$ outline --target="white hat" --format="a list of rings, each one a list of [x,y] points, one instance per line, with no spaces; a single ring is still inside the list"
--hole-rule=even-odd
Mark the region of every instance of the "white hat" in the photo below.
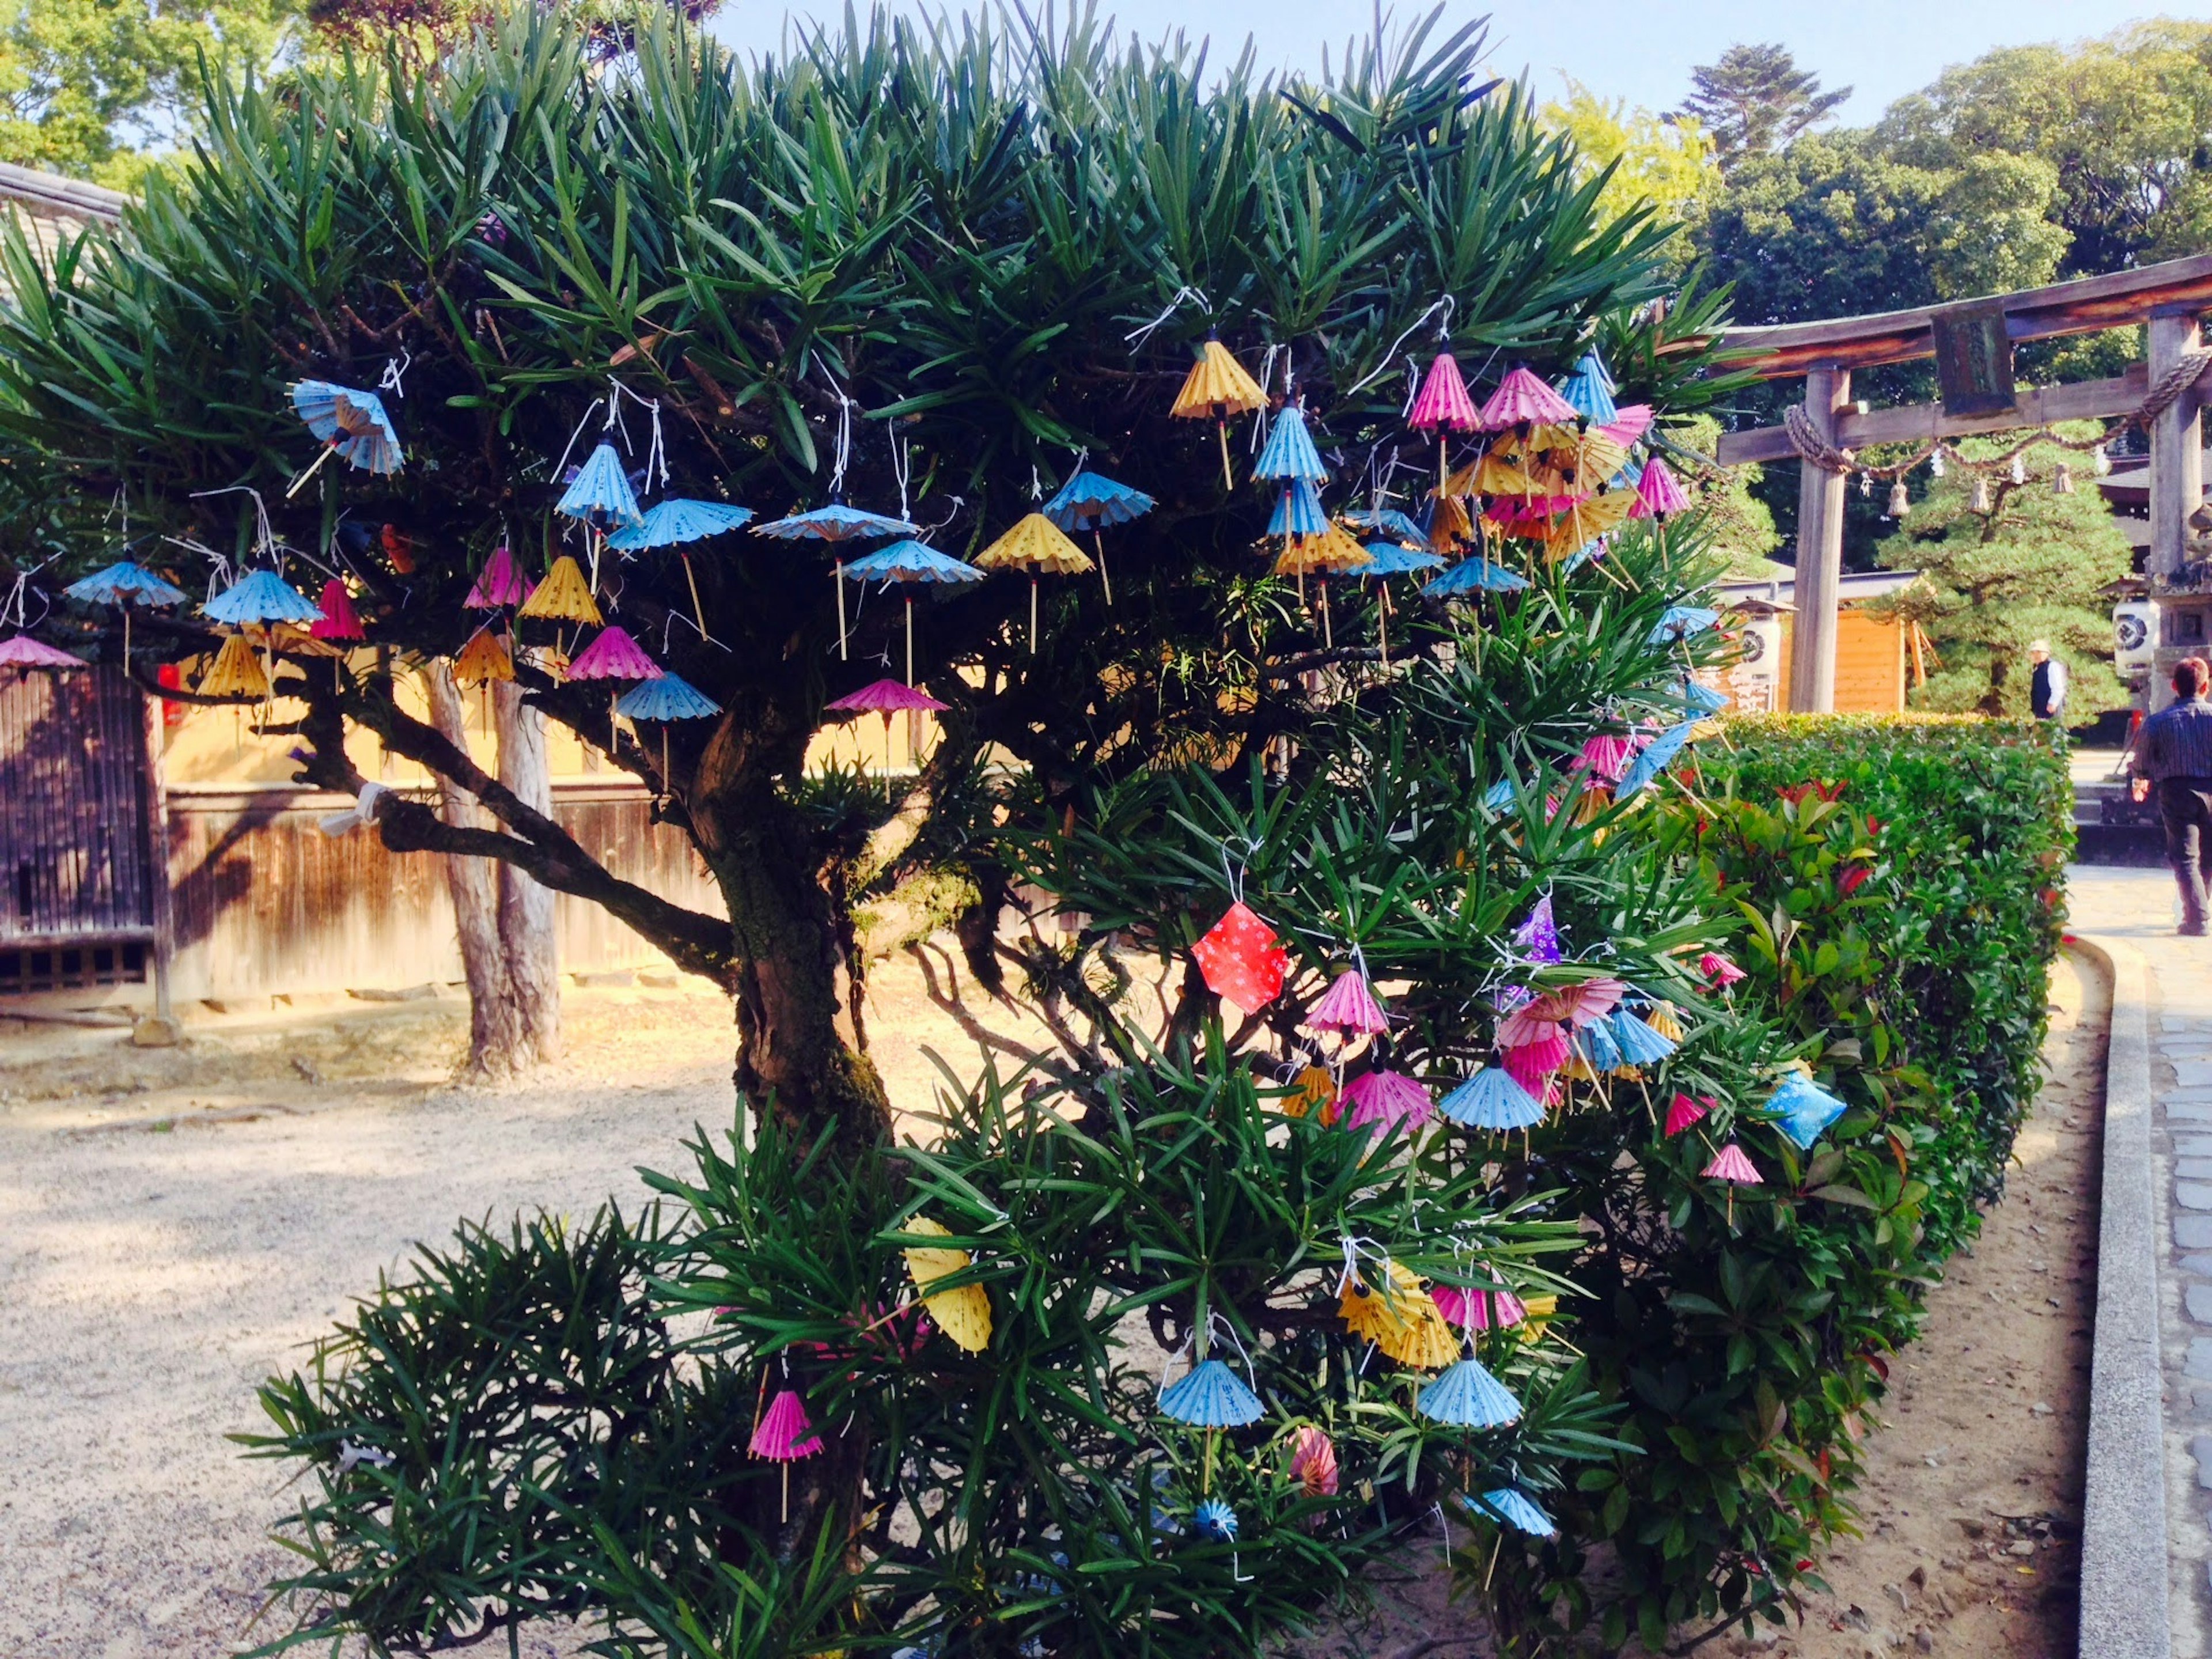
[[[2030,652],[2042,652],[2048,655],[2051,647],[2047,640],[2039,638],[2030,641],[2027,647]]]

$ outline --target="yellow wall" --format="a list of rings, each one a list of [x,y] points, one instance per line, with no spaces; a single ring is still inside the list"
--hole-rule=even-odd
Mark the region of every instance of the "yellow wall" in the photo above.
[[[1840,713],[1895,713],[1904,709],[1907,683],[1906,653],[1903,630],[1894,619],[1846,606],[1838,614],[1834,711]],[[1794,613],[1781,615],[1783,639],[1779,665],[1778,702],[1786,708],[1794,651]]]

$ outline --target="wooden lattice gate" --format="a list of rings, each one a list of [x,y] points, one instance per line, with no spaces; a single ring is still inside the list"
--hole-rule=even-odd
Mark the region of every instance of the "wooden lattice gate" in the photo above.
[[[0,673],[0,994],[141,982],[154,975],[159,899],[153,855],[156,837],[148,776],[144,701],[139,690],[112,667],[57,672]]]

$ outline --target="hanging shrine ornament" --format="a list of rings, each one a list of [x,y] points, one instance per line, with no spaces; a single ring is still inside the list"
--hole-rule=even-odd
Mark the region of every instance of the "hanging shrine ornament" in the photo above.
[[[1255,411],[1266,405],[1267,395],[1213,331],[1209,333],[1170,411],[1173,417],[1192,419],[1212,418],[1216,423],[1225,489],[1235,488],[1225,434],[1229,416]]]
[[[314,463],[295,478],[285,493],[289,500],[334,453],[355,467],[378,475],[390,475],[403,469],[404,457],[398,434],[378,393],[316,380],[297,382],[289,390],[295,411],[325,447]]]
[[[913,604],[915,590],[923,586],[955,586],[983,581],[985,571],[930,548],[917,540],[907,539],[887,545],[841,568],[844,579],[861,584],[872,580],[899,586],[904,607],[907,684],[911,686],[915,680]]]
[[[753,526],[753,533],[781,541],[816,540],[830,544],[834,554],[833,583],[838,615],[840,660],[848,659],[848,629],[843,582],[845,577],[844,544],[892,537],[917,537],[921,528],[905,520],[851,508],[833,494],[833,500],[826,506]]]
[[[700,595],[688,550],[689,544],[737,531],[754,518],[751,509],[738,506],[679,497],[664,499],[645,512],[638,523],[618,527],[607,537],[607,547],[622,553],[676,546],[683,565],[695,613],[695,622],[702,638],[708,634]]]
[[[520,574],[509,547],[503,543],[495,549],[464,602],[465,609],[488,610],[522,605],[531,598],[535,586]]]
[[[948,1246],[907,1246],[903,1253],[910,1275],[929,1313],[950,1340],[968,1353],[981,1353],[989,1346],[994,1318],[988,1296],[982,1285],[972,1283],[937,1291],[933,1287],[973,1267],[973,1256],[963,1249]],[[907,1234],[944,1238],[951,1237],[948,1229],[931,1218],[910,1216],[898,1230]]]
[[[1275,931],[1239,899],[1192,948],[1208,988],[1249,1012],[1256,1012],[1275,999],[1283,989],[1290,959]]]

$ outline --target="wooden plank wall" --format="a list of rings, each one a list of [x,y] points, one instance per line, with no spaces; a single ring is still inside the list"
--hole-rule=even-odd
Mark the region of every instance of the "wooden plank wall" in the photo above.
[[[113,668],[0,673],[0,940],[89,939],[143,932],[152,922],[142,777],[143,737],[139,694]]]
[[[176,886],[177,954],[173,981],[178,999],[250,1000],[273,994],[401,988],[461,978],[453,918],[440,854],[392,854],[364,832],[334,839],[320,834],[319,819],[350,804],[337,796],[299,789],[173,789],[170,793],[171,866]],[[719,894],[681,832],[653,823],[645,796],[618,786],[589,785],[556,792],[556,818],[615,873],[691,907],[722,915]],[[561,896],[556,902],[563,969],[590,971],[659,964],[659,953],[597,906]]]

